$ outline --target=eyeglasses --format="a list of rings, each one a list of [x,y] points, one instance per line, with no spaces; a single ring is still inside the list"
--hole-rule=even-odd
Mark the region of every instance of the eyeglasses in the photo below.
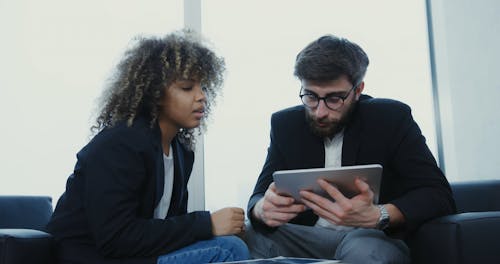
[[[320,100],[323,100],[328,109],[335,110],[336,110],[342,107],[345,101],[353,90],[358,87],[358,83],[351,88],[345,96],[341,96],[329,95],[324,97],[320,97],[315,94],[311,93],[307,93],[301,94],[299,95],[304,105],[308,107],[309,108],[316,108],[319,104]]]

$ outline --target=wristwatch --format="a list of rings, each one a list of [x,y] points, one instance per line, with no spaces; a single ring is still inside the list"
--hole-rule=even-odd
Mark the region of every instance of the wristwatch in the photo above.
[[[380,216],[376,225],[376,228],[380,230],[384,230],[385,229],[389,226],[390,218],[389,214],[387,210],[384,205],[377,205],[377,208],[378,206],[380,212]]]

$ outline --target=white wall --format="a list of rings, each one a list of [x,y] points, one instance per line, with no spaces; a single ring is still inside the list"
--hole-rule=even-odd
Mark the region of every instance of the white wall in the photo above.
[[[202,15],[203,33],[217,45],[227,62],[228,74],[224,89],[224,96],[216,108],[215,115],[205,139],[205,158],[206,208],[213,209],[234,205],[245,208],[265,159],[269,140],[270,116],[274,111],[301,103],[299,97],[300,83],[292,74],[296,54],[310,42],[324,34],[334,34],[345,37],[361,45],[370,58],[364,92],[373,96],[391,98],[403,101],[412,107],[414,117],[421,127],[431,149],[435,153],[436,145],[430,74],[425,4],[424,0],[355,0],[351,1],[329,0],[259,0],[245,1],[220,0],[203,2]]]
[[[78,150],[88,142],[90,133],[89,128],[93,124],[92,113],[105,81],[130,40],[138,34],[152,34],[159,35],[183,27],[183,1],[147,0],[140,1],[128,0],[98,0],[78,1],[56,0],[0,0],[0,30],[2,37],[0,52],[0,194],[51,195],[55,202],[64,190],[66,179],[72,171],[76,160],[75,156]]]
[[[498,78],[500,71],[500,1],[494,0],[431,0],[431,7],[433,26],[437,80],[437,89],[439,100],[442,124],[444,159],[444,166],[448,178],[453,181],[500,178],[500,156],[498,152],[500,148],[500,82]]]

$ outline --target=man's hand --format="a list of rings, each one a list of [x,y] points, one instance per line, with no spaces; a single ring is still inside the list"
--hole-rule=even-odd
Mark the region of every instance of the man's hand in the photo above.
[[[374,228],[377,224],[380,213],[378,208],[373,203],[374,194],[367,183],[358,178],[354,181],[360,193],[351,199],[346,198],[338,189],[322,179],[318,180],[319,185],[335,200],[333,201],[308,191],[301,191],[302,202],[314,211],[319,216],[331,222],[339,225],[359,227],[370,228]]]
[[[218,236],[238,234],[244,231],[244,210],[240,208],[232,207],[230,208],[224,208],[217,211],[211,214],[212,232],[214,236]]]
[[[287,223],[301,212],[305,211],[305,206],[301,204],[296,204],[294,198],[279,195],[277,192],[274,182],[273,181],[268,188],[263,198],[258,201],[254,207],[252,213],[254,217],[262,221],[267,225],[272,227],[276,227]]]

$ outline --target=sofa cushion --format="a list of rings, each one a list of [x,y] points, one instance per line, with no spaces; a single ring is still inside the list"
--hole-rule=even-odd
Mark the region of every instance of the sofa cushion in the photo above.
[[[48,264],[53,262],[52,242],[53,243],[51,235],[41,231],[30,229],[0,229],[0,264],[25,263],[33,263]]]

